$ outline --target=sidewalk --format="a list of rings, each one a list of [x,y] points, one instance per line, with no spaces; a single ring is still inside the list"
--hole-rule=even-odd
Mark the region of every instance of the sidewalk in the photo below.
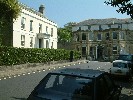
[[[0,79],[2,79],[6,77],[10,77],[16,75],[27,74],[33,72],[41,71],[48,70],[53,68],[54,69],[65,66],[76,64],[80,63],[84,63],[86,61],[84,60],[76,60],[78,61],[68,62],[69,61],[58,62],[46,63],[48,64],[44,63],[46,64],[42,63],[38,63],[30,64],[31,63],[27,64],[25,64],[10,66],[0,66]]]

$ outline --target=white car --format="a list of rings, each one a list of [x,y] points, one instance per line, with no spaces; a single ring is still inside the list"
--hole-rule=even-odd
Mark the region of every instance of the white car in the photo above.
[[[117,76],[121,76],[126,78],[129,79],[131,78],[132,74],[131,73],[130,62],[128,61],[119,60],[115,60],[114,62],[113,60],[113,65],[110,69],[110,74]]]

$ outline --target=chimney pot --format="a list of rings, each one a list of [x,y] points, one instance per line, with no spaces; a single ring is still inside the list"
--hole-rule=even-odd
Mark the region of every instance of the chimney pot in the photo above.
[[[44,14],[44,9],[45,9],[44,5],[40,5],[39,10],[40,13]]]

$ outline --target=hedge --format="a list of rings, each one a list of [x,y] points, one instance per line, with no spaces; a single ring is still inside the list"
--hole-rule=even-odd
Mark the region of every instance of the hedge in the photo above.
[[[55,49],[41,48],[18,48],[12,47],[0,46],[0,66],[3,65],[16,65],[28,63],[43,63],[51,61],[67,60],[69,60],[70,56],[70,50],[59,49]],[[74,54],[74,59],[76,59],[80,58],[80,52],[73,50]]]

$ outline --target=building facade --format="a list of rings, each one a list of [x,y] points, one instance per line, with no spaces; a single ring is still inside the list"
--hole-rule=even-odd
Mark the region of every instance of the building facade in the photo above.
[[[9,39],[12,40],[9,42],[11,42],[9,46],[17,47],[28,48],[52,48],[57,49],[57,24],[47,18],[46,17],[44,11],[45,13],[45,8],[42,4],[39,8],[39,11],[37,11],[25,5],[20,3],[20,5],[22,9],[20,14],[16,20],[15,19],[13,25],[12,23],[12,28],[13,29],[9,30],[12,35]]]
[[[133,20],[126,18],[128,19],[119,19],[113,18],[110,18],[106,19],[91,19],[83,21],[78,23],[72,28],[73,34],[73,45],[75,49],[81,51],[82,53],[82,57],[90,57],[94,59],[114,59],[120,54],[128,54],[133,53]]]

